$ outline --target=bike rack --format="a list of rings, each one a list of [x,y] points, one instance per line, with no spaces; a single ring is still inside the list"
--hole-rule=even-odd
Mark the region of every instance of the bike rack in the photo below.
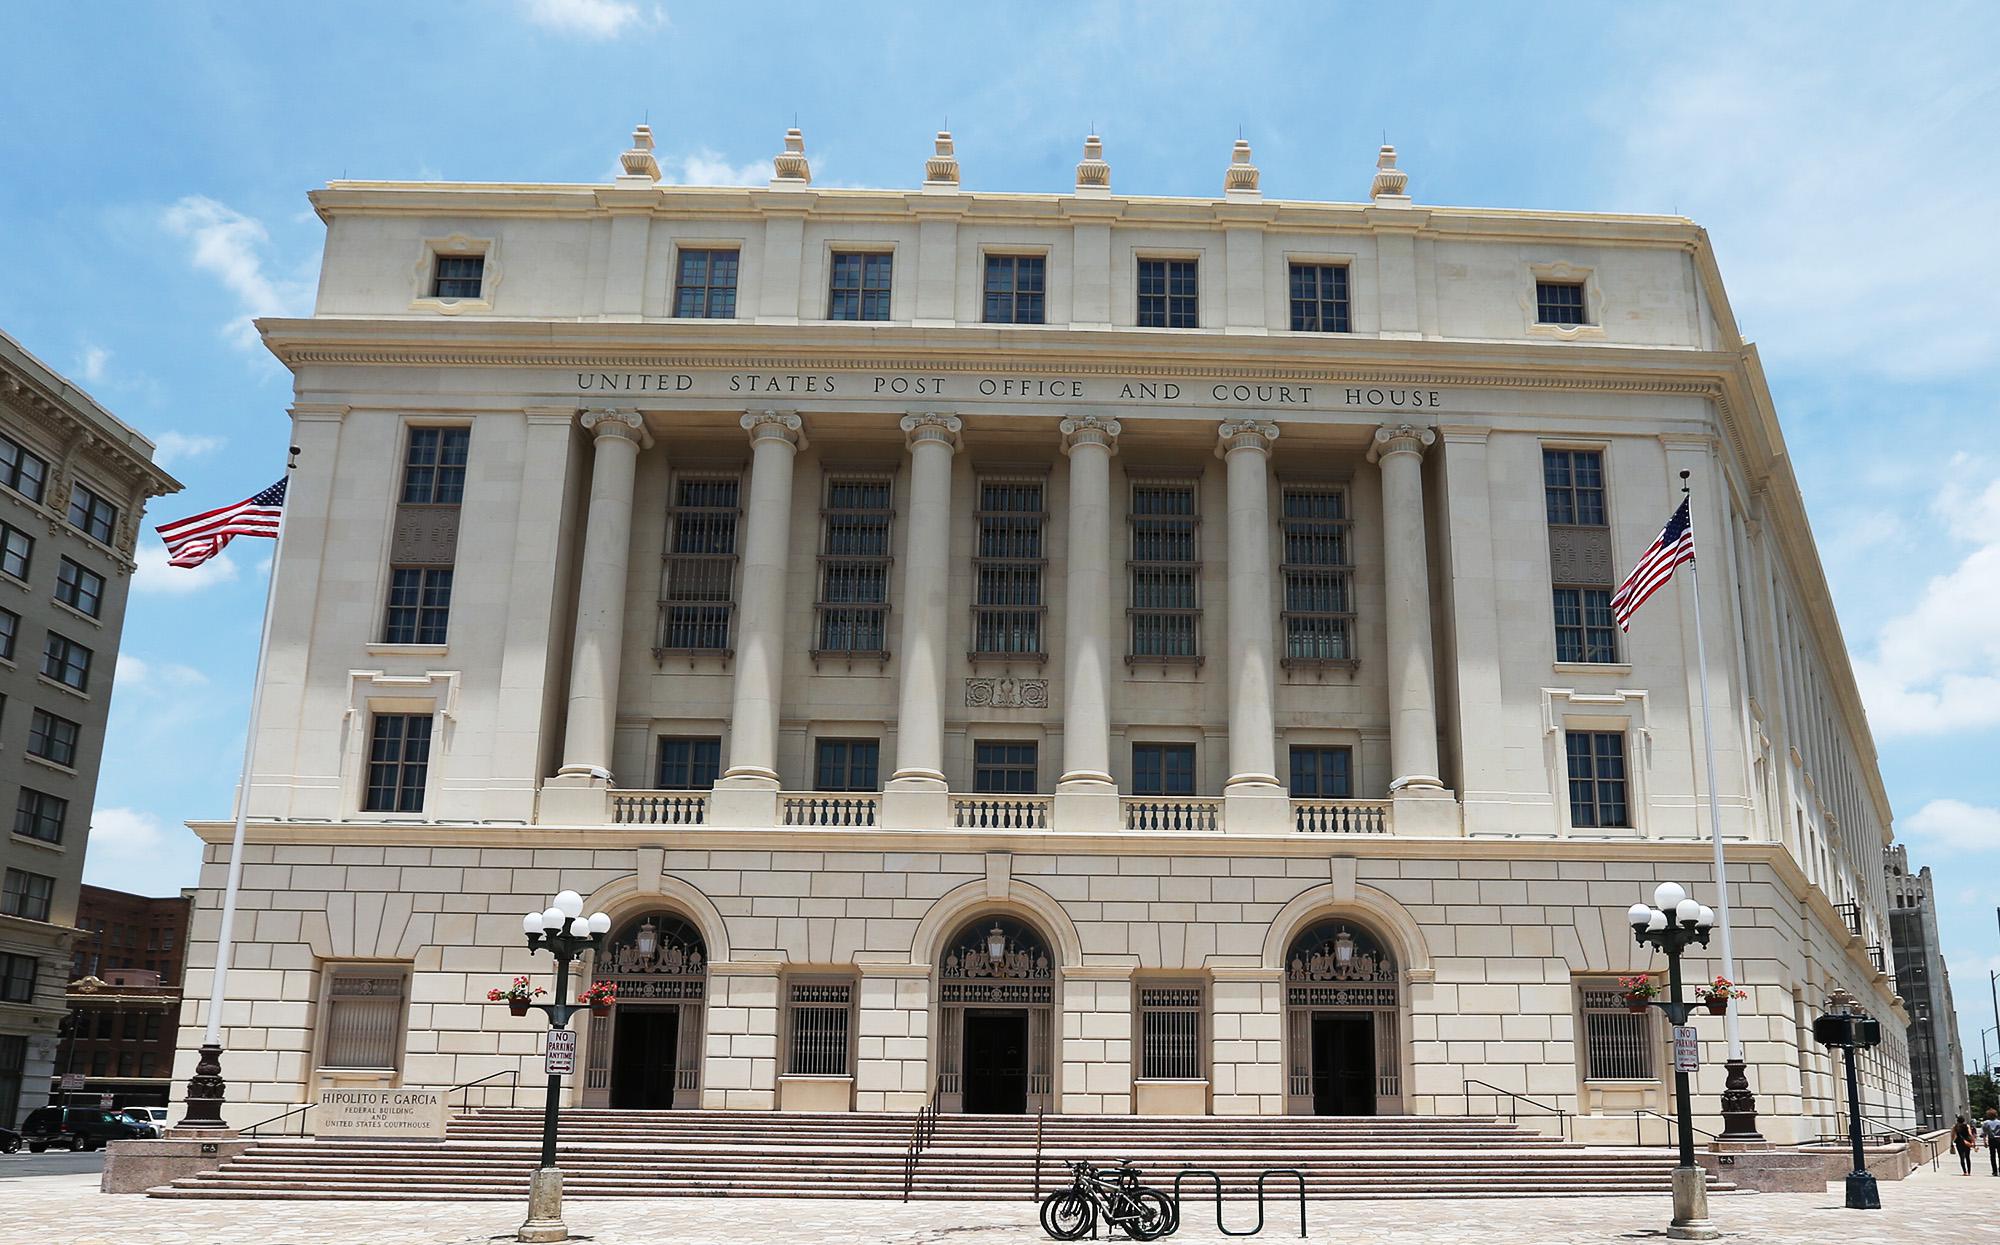
[[[1295,1168],[1265,1169],[1258,1178],[1256,1189],[1258,1214],[1255,1227],[1245,1230],[1232,1230],[1223,1223],[1222,1212],[1223,1187],[1218,1171],[1189,1167],[1177,1174],[1172,1187],[1176,1218],[1175,1231],[1179,1226],[1182,1198],[1182,1182],[1190,1176],[1207,1177],[1213,1184],[1217,1230],[1226,1236],[1235,1237],[1259,1235],[1264,1230],[1266,1217],[1266,1182],[1275,1177],[1290,1177],[1296,1181],[1300,1218],[1299,1236],[1304,1239],[1307,1234],[1306,1222],[1305,1179],[1303,1172]]]

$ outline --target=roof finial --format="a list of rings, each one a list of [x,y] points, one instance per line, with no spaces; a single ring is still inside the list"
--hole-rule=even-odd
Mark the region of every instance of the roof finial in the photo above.
[[[1406,192],[1409,179],[1407,173],[1396,167],[1397,156],[1396,149],[1385,141],[1378,151],[1377,170],[1372,179],[1370,195],[1377,206],[1409,207],[1412,201]]]
[[[936,133],[934,153],[925,163],[924,190],[930,192],[950,192],[959,189],[960,169],[955,154],[953,137],[949,129],[941,129]]]
[[[1107,197],[1110,192],[1110,166],[1103,158],[1103,146],[1100,138],[1094,131],[1084,140],[1082,161],[1076,166],[1076,191],[1078,195],[1088,197]]]
[[[789,189],[802,189],[810,184],[811,176],[809,162],[806,156],[802,132],[795,123],[785,134],[785,149],[774,158],[774,176],[770,184],[772,188]]]
[[[619,183],[648,184],[657,183],[661,177],[661,171],[654,154],[654,139],[649,125],[643,123],[635,127],[632,137],[632,146],[619,157],[623,173],[618,179]]]
[[[1224,185],[1225,199],[1261,199],[1259,170],[1251,159],[1251,148],[1247,139],[1239,137],[1233,145],[1231,162],[1226,171]]]

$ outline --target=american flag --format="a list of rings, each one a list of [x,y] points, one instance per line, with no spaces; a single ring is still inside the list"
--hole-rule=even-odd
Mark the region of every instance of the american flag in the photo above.
[[[1611,597],[1611,609],[1621,630],[1629,631],[1629,622],[1638,609],[1660,588],[1666,584],[1680,565],[1695,562],[1695,550],[1688,500],[1684,499],[1667,523],[1661,534],[1645,552],[1634,569]]]
[[[245,500],[174,522],[159,525],[156,529],[166,545],[171,565],[190,568],[197,566],[221,552],[233,537],[240,535],[276,538],[289,480],[282,480]]]

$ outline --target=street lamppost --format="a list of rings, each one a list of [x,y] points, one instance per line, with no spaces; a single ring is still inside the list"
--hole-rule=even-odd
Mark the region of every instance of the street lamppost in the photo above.
[[[551,1034],[566,1029],[572,1016],[586,1006],[567,1002],[569,963],[599,946],[611,923],[604,912],[582,917],[582,899],[575,891],[565,890],[555,896],[547,910],[525,914],[521,924],[530,950],[547,950],[555,960],[555,1002],[531,1005],[547,1013]],[[531,1183],[529,1214],[516,1236],[521,1242],[557,1242],[569,1239],[561,1208],[562,1174],[555,1161],[562,1074],[553,1070],[548,1074],[540,1163]]]
[[[1675,1080],[1679,1161],[1673,1175],[1674,1216],[1666,1235],[1677,1239],[1716,1240],[1722,1235],[1709,1222],[1704,1171],[1695,1164],[1689,1075],[1678,1054],[1678,1031],[1686,1024],[1690,1008],[1683,998],[1682,953],[1691,945],[1707,946],[1714,917],[1713,911],[1688,896],[1682,887],[1669,881],[1656,888],[1653,905],[1634,904],[1627,914],[1637,943],[1663,951],[1669,962],[1669,1000],[1657,1003],[1676,1030]]]
[[[1873,1047],[1881,1042],[1880,1022],[1860,1008],[1856,1000],[1842,989],[1827,1000],[1824,1013],[1814,1021],[1814,1039],[1824,1045],[1845,1049],[1851,1150],[1854,1167],[1845,1180],[1845,1207],[1853,1209],[1881,1209],[1877,1179],[1866,1169],[1862,1135],[1862,1119],[1855,1051],[1857,1047]]]

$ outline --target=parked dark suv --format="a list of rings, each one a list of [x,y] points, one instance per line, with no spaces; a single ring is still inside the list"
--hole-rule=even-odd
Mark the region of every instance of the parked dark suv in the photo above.
[[[73,1150],[94,1150],[113,1140],[141,1139],[150,1135],[142,1126],[120,1114],[102,1108],[62,1107],[49,1106],[33,1110],[22,1124],[21,1135],[31,1152],[39,1154],[51,1146]]]

